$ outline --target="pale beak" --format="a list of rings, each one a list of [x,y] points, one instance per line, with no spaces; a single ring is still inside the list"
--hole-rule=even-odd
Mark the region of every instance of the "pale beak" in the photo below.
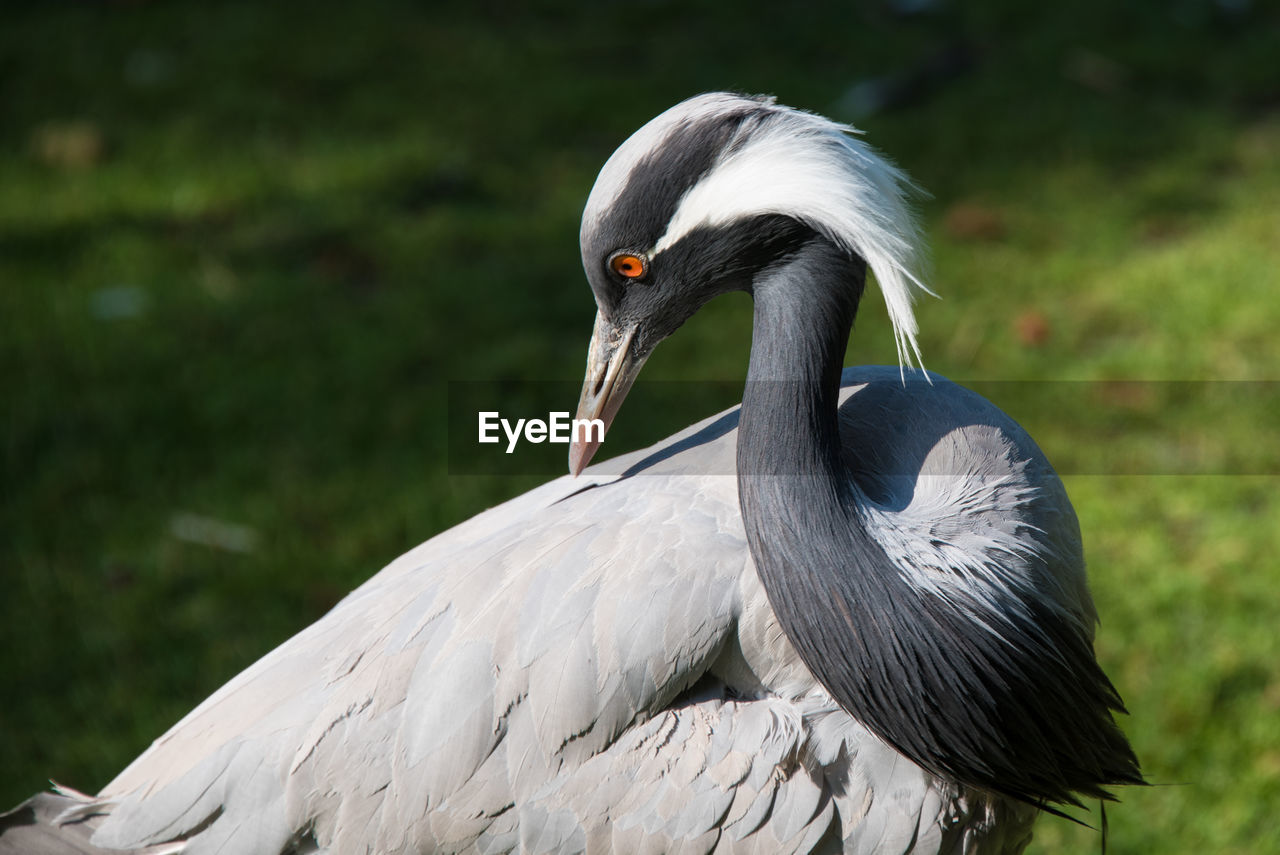
[[[607,431],[645,361],[647,356],[636,357],[632,352],[631,346],[638,326],[618,327],[607,321],[598,311],[588,352],[586,372],[575,420],[599,420]],[[602,432],[587,430],[575,430],[569,451],[569,470],[575,477],[587,466],[601,444]]]

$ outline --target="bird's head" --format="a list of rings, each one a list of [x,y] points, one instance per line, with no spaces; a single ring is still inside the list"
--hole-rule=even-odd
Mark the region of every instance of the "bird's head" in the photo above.
[[[884,294],[902,362],[918,355],[911,305],[915,290],[924,289],[916,273],[918,238],[907,202],[910,180],[853,135],[853,129],[816,115],[779,105],[772,100],[714,92],[690,99],[657,116],[628,139],[606,162],[586,203],[580,237],[584,267],[598,306],[577,419],[602,419],[607,429],[645,361],[656,346],[713,297],[734,290],[752,291],[765,274],[806,243],[820,238],[873,270]],[[579,473],[595,454],[599,441],[581,441],[570,445],[570,471]]]

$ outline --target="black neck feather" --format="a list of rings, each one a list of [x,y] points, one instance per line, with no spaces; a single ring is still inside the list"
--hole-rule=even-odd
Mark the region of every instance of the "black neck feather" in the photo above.
[[[1121,700],[1094,660],[1091,643],[1054,608],[1031,599],[997,611],[979,598],[961,602],[917,589],[896,568],[856,510],[851,480],[842,460],[837,411],[840,371],[865,276],[865,265],[817,239],[759,278],[754,286],[755,326],[737,450],[740,499],[748,540],[761,579],[784,632],[816,678],[850,714],[917,764],[945,778],[1034,804],[1077,803],[1076,795],[1109,798],[1104,785],[1142,782],[1133,753],[1110,716]]]

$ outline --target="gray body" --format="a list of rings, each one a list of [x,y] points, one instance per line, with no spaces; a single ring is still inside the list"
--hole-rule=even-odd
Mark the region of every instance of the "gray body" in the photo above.
[[[976,853],[1021,851],[1036,811],[941,780],[906,760],[840,709],[805,668],[778,627],[747,550],[734,476],[736,409],[694,426],[660,444],[552,482],[436,537],[390,564],[316,623],[258,662],[198,707],[82,808],[99,847],[128,849],[188,838],[184,853],[373,852],[715,852]],[[1059,481],[1026,434],[982,398],[944,381],[901,383],[897,368],[862,368],[845,371],[841,437],[849,447],[883,449],[857,476],[866,511],[899,547],[904,565],[945,567],[952,550],[1000,563],[1007,571],[1048,581],[1090,622],[1077,525]]]
[[[868,269],[883,291],[901,358],[915,354],[915,235],[901,173],[833,122],[759,99],[712,93],[679,104],[640,129],[606,163],[587,203],[579,243],[598,311],[578,415],[611,422],[648,354],[710,298],[740,289],[754,298],[753,337],[743,404],[648,449],[551,483],[473,518],[399,558],[314,624],[216,692],[94,797],[44,794],[0,819],[0,853],[99,852],[115,848],[206,855],[477,853],[1008,853],[1025,847],[1038,809],[1111,796],[1106,786],[1142,782],[1136,759],[1110,715],[1122,702],[1093,657],[1094,610],[1086,587],[1078,526],[1060,481],[1029,437],[989,402],[944,380],[899,368],[840,369]],[[573,442],[569,467],[581,472],[600,443]]]

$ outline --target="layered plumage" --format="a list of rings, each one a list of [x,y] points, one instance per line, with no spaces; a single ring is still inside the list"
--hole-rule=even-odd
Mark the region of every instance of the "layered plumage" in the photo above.
[[[757,307],[745,402],[652,447],[548,484],[448,530],[392,563],[323,617],[212,695],[94,797],[45,795],[0,820],[0,852],[130,849],[192,853],[677,852],[1019,852],[1040,804],[1103,795],[1107,785],[1140,782],[1135,759],[1109,715],[1120,701],[1092,658],[1093,607],[1085,584],[1078,526],[1060,482],[1029,436],[991,404],[941,378],[895,368],[839,369],[868,266],[881,283],[903,357],[917,353],[910,298],[920,282],[903,176],[833,122],[764,100],[709,94],[677,106],[639,131],[608,161],[587,204],[580,241],[599,310],[580,411],[611,420],[649,352],[705,302],[728,289],[750,291]],[[638,259],[634,277],[609,265],[620,251]],[[595,444],[579,443],[570,454],[575,470],[588,462]]]

